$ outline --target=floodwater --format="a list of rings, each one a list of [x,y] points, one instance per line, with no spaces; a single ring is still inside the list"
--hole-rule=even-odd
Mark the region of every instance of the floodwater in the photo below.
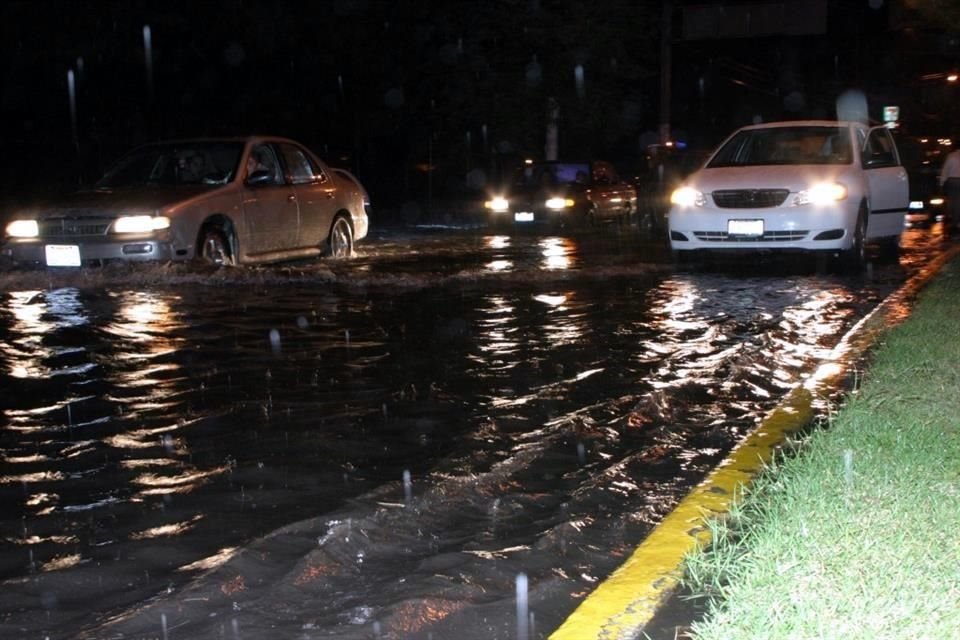
[[[665,263],[663,247],[626,233],[580,237],[492,236],[477,230],[379,235],[360,248],[356,259],[249,269],[208,271],[186,267],[107,268],[80,272],[7,272],[0,274],[0,505],[0,635],[4,638],[418,638],[546,638],[672,507],[791,387],[802,381],[854,323],[941,249],[937,231],[910,231],[900,263],[874,266],[863,276],[844,278],[786,264],[675,272]]]

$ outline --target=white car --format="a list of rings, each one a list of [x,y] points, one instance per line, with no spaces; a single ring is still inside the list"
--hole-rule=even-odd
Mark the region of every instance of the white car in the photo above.
[[[668,224],[670,247],[679,260],[696,251],[791,251],[824,252],[841,257],[845,267],[855,270],[864,266],[866,243],[878,244],[895,256],[909,203],[908,178],[889,128],[870,128],[860,123],[836,121],[789,121],[742,127],[725,140],[704,165],[672,193]]]

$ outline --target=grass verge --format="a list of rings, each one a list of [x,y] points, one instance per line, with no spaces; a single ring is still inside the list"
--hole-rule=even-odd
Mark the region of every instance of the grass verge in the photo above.
[[[684,589],[707,600],[707,615],[693,625],[690,636],[699,640],[764,639],[952,638],[960,627],[960,396],[960,263],[954,261],[923,291],[909,320],[889,332],[879,345],[863,383],[825,429],[814,430],[803,443],[762,474],[726,520],[714,523],[713,546],[687,559]]]

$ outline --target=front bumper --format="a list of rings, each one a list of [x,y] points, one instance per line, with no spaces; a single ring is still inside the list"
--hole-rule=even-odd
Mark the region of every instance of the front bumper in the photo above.
[[[679,251],[706,251],[725,250],[748,251],[836,251],[848,249],[852,244],[857,212],[850,212],[841,207],[827,207],[801,212],[796,209],[754,209],[674,208],[669,214],[669,236],[671,249]],[[737,225],[750,228],[748,233],[738,233]]]
[[[139,262],[167,261],[184,259],[185,255],[177,255],[169,241],[158,240],[154,238],[93,238],[34,239],[25,239],[9,238],[0,250],[0,255],[15,264],[34,265],[47,265],[47,245],[78,248],[81,265],[94,265],[112,261]]]
[[[532,208],[493,212],[488,212],[488,220],[492,226],[502,227],[506,226],[527,227],[547,226],[556,227],[575,225],[581,223],[583,219],[583,213],[576,209],[553,210],[542,208]]]

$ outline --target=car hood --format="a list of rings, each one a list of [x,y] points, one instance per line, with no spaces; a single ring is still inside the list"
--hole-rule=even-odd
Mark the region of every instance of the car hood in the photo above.
[[[695,173],[687,180],[687,184],[705,193],[721,190],[736,189],[788,189],[792,192],[797,192],[807,188],[814,183],[824,181],[842,181],[849,171],[849,165],[782,165],[768,166],[763,166],[705,168]]]
[[[81,191],[45,202],[37,206],[28,208],[20,213],[29,211],[36,215],[44,217],[53,217],[65,215],[76,216],[99,216],[134,213],[145,214],[168,208],[193,199],[218,188],[205,185],[182,185],[174,187],[157,186],[119,189],[98,189]]]

